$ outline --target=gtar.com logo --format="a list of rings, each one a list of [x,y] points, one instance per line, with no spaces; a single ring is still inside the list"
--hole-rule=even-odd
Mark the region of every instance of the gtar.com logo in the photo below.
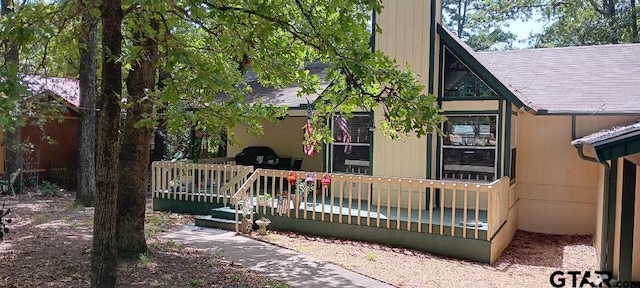
[[[550,284],[554,287],[626,287],[640,287],[640,282],[620,281],[614,281],[612,273],[607,271],[555,271],[550,276]]]

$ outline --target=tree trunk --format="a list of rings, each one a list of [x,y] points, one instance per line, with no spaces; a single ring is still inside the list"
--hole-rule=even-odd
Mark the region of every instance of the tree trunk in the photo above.
[[[167,152],[167,122],[165,114],[166,109],[162,108],[163,109],[158,110],[158,125],[154,133],[154,148],[152,157],[151,161],[159,161],[163,160],[166,156]],[[160,91],[165,87],[163,81],[169,78],[169,74],[165,71],[161,70],[159,73],[157,86]]]
[[[16,124],[11,127],[4,127],[5,131],[4,136],[6,144],[7,157],[6,168],[8,174],[16,172],[17,169],[22,168],[23,156],[21,137],[21,126]],[[6,66],[13,66],[12,68],[8,67],[9,70],[18,71],[19,59],[19,48],[17,44],[11,41],[5,41],[5,51],[4,60]],[[2,7],[1,12],[3,16],[11,14],[14,12],[14,4],[12,0],[1,0]],[[15,181],[17,187],[17,191],[20,192],[22,185],[22,173],[19,173]],[[20,96],[15,94],[15,91],[8,91],[8,93],[13,93],[14,95],[8,95],[9,98],[17,99]],[[16,115],[17,117],[21,117],[21,115]]]
[[[620,39],[620,31],[618,23],[618,18],[617,20],[618,15],[616,15],[616,7],[615,7],[617,0],[603,0],[603,9],[605,18],[608,23],[610,32],[609,43],[614,44],[618,44]]]
[[[76,196],[76,203],[80,204],[86,207],[93,207],[95,199],[95,167],[96,109],[97,80],[96,77],[96,40],[97,20],[90,11],[96,7],[95,0],[91,0],[83,9],[82,22],[82,28],[79,41],[80,63],[79,75],[80,97],[79,126],[79,139],[78,188]]]
[[[102,22],[102,90],[98,100],[99,113],[98,122],[98,143],[96,151],[96,205],[95,209],[91,266],[91,287],[115,287],[117,275],[116,220],[116,210],[118,186],[118,155],[120,140],[119,132],[120,114],[120,96],[122,92],[122,80],[120,59],[122,35],[121,30],[123,15],[121,7],[121,0],[112,0],[103,2],[101,14]]]
[[[150,144],[153,132],[153,127],[147,126],[136,127],[139,121],[143,120],[145,116],[153,112],[153,104],[147,93],[155,88],[156,63],[158,58],[158,46],[154,39],[156,35],[149,35],[143,32],[135,32],[133,37],[134,45],[142,47],[142,51],[132,63],[132,68],[127,77],[128,102],[129,106],[124,124],[123,142],[120,154],[119,181],[117,219],[117,235],[118,255],[123,258],[134,258],[147,249],[144,228],[144,219],[146,203],[146,193],[148,189],[150,149]],[[158,32],[158,21],[148,19],[145,11],[141,11],[136,25],[150,25],[152,31]],[[141,29],[148,32],[148,29]]]
[[[640,42],[639,34],[638,21],[638,11],[636,5],[636,0],[631,0],[630,2],[631,8],[630,6],[631,12],[630,10],[631,18],[632,32],[631,37],[631,41],[632,43],[636,43]]]

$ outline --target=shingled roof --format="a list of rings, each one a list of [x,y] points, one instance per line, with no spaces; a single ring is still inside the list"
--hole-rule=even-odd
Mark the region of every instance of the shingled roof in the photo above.
[[[446,29],[438,29],[442,33],[447,33],[447,37],[455,39],[454,45],[464,45],[458,51],[469,53],[477,61],[476,70],[486,69],[491,75],[483,75],[474,70],[483,80],[489,77],[496,79],[513,95],[522,103],[539,114],[640,114],[640,51],[640,44],[624,44],[533,49],[487,52],[475,52]]]
[[[34,95],[47,94],[59,97],[67,103],[71,107],[75,109],[79,108],[79,80],[66,78],[50,77],[28,76],[23,79],[23,83],[27,86],[30,92]]]
[[[312,63],[305,65],[305,69],[309,70],[310,74],[317,74],[320,78],[320,91],[318,91],[314,94],[308,95],[305,97],[298,97],[298,93],[301,88],[296,85],[292,85],[281,89],[275,89],[263,86],[254,78],[247,81],[252,88],[252,92],[246,98],[248,102],[253,102],[259,100],[266,104],[271,104],[279,106],[286,106],[289,108],[298,108],[304,105],[307,105],[307,98],[310,103],[313,103],[326,88],[330,82],[326,79],[325,64],[319,63]]]

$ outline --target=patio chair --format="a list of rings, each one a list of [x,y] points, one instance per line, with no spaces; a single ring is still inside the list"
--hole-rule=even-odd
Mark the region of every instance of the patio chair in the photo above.
[[[300,171],[303,159],[303,158],[299,158],[301,157],[295,159],[291,168],[292,170],[296,171]]]
[[[11,173],[8,180],[0,180],[0,188],[4,194],[10,190],[12,195],[15,195],[14,185],[17,178],[17,177],[21,171],[21,168],[18,168],[15,172]]]
[[[283,170],[288,170],[291,168],[292,164],[292,157],[290,156],[280,156],[278,159],[278,164],[276,165],[276,169]]]

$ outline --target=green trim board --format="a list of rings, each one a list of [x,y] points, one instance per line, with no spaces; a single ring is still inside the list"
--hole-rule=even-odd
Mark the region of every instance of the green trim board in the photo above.
[[[201,215],[206,215],[211,213],[211,209],[222,207],[224,206],[223,203],[200,202],[194,201],[179,200],[168,198],[153,198],[152,203],[153,211],[165,211],[169,212],[190,214]]]
[[[437,29],[441,39],[445,46],[477,76],[499,95],[510,101],[519,108],[527,106],[515,95],[485,67],[457,40],[452,37],[439,23]]]
[[[434,76],[435,70],[435,53],[436,31],[436,19],[435,15],[436,7],[436,0],[431,0],[430,10],[429,12],[430,16],[429,35],[430,39],[429,48],[429,71],[428,94],[434,94],[435,74]],[[441,50],[439,54],[443,54]]]
[[[611,167],[605,161],[604,168],[604,173],[603,202],[602,212],[603,217],[601,230],[600,261],[600,269],[604,271],[612,271],[612,260],[608,262],[611,253],[608,253],[610,245],[608,239],[610,231],[609,226],[609,210],[611,205],[609,205],[611,190]]]
[[[504,145],[505,149],[504,150],[504,158],[503,165],[504,169],[503,172],[503,176],[510,176],[511,156],[511,127],[512,123],[511,118],[511,113],[506,113],[506,110],[504,114],[505,119],[505,123],[504,127],[505,131],[504,136],[505,134]],[[508,110],[511,111],[511,102],[507,101],[505,106],[509,108]]]
[[[430,133],[426,135],[427,147],[426,155],[427,161],[427,165],[426,169],[427,179],[434,179],[432,173],[432,161],[434,161],[433,156],[433,150],[432,152],[433,146],[433,135]]]
[[[614,251],[615,229],[615,218],[617,191],[618,160],[618,159],[611,159],[611,165],[608,190],[608,197],[606,197],[604,203],[607,207],[606,214],[603,214],[606,219],[606,226],[603,218],[603,229],[606,233],[606,237],[602,239],[606,244],[606,249],[600,252],[606,255],[605,271],[613,271],[613,257]]]
[[[624,158],[622,166],[622,182],[621,211],[619,253],[619,272],[618,279],[621,281],[631,281],[633,272],[632,268],[633,262],[635,209],[637,174],[637,166],[633,163],[625,159]]]
[[[369,138],[371,139],[369,148],[369,175],[373,175],[374,165],[374,139],[375,135],[374,134],[374,130],[369,129]],[[375,126],[375,114],[373,110],[372,109],[369,113],[370,121],[369,126],[370,124],[370,128]]]
[[[375,9],[372,9],[371,24],[371,31],[370,42],[369,44],[372,52],[375,52],[376,42],[376,14]]]
[[[496,180],[500,179],[503,175],[501,168],[502,168],[502,148],[504,140],[497,137],[497,145],[496,150],[497,148],[496,155],[497,159],[496,170]],[[504,101],[499,101],[499,111],[496,126],[497,124],[496,130],[502,132],[498,134],[501,136],[502,138],[505,133],[502,133],[503,126],[502,124],[504,112]]]
[[[442,111],[443,116],[444,115],[486,115],[488,114],[493,115],[497,115],[502,112],[500,111],[502,110],[476,110],[462,111],[454,110],[456,111],[451,110],[453,111]]]
[[[571,118],[571,126],[572,124],[571,137],[572,141],[576,139],[577,139],[577,131],[576,133],[577,125],[577,119],[576,115],[572,115]]]

